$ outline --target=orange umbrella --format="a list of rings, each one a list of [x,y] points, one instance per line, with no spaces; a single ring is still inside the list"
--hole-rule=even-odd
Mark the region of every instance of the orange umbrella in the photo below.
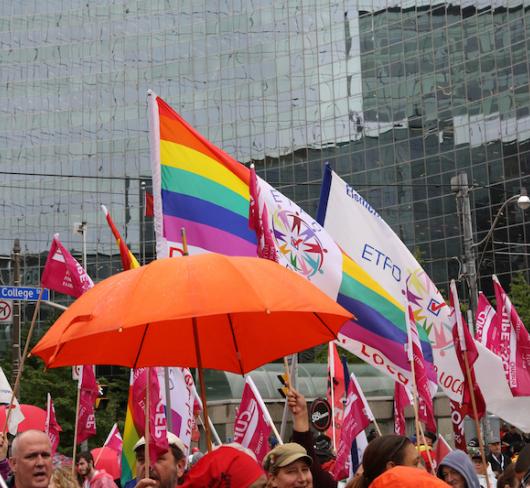
[[[75,301],[60,317],[33,349],[31,353],[42,358],[48,367],[68,366],[78,364],[112,364],[132,367],[161,366],[197,367],[202,358],[202,367],[234,372],[243,374],[275,359],[333,340],[344,322],[352,315],[304,278],[274,262],[258,258],[232,257],[215,254],[203,254],[189,257],[160,259],[142,267],[117,274],[99,283]]]

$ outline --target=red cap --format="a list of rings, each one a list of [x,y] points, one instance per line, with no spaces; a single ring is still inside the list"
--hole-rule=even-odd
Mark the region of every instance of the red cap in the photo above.
[[[221,487],[246,488],[264,475],[264,472],[257,462],[247,454],[235,448],[227,446],[221,446],[212,452],[207,454],[200,459],[187,474],[184,482],[181,488],[202,488],[207,486],[212,488]]]

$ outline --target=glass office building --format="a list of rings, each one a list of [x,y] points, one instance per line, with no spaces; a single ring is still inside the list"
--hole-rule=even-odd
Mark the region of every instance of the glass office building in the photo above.
[[[412,250],[417,250],[428,273],[443,288],[460,273],[461,233],[450,178],[465,171],[474,186],[470,199],[477,242],[485,235],[501,203],[530,183],[530,99],[528,87],[530,19],[526,3],[512,1],[443,3],[375,0],[46,0],[0,0],[0,280],[7,285],[13,277],[10,255],[15,237],[21,240],[23,284],[36,286],[53,233],[59,232],[65,245],[80,258],[84,239],[71,231],[75,222],[84,222],[88,271],[96,281],[121,268],[115,244],[99,206],[105,203],[134,253],[142,260],[152,259],[152,223],[143,217],[142,182],[150,183],[146,90],[152,88],[204,135],[243,163],[254,162],[260,175],[314,215],[317,206],[323,163],[328,162],[376,208]],[[489,276],[493,271],[506,281],[514,272],[529,270],[526,246],[530,226],[516,206],[509,205],[498,225],[480,268],[484,290],[491,291]]]

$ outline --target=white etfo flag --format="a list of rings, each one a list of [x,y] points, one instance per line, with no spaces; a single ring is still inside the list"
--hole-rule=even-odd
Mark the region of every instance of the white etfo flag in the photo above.
[[[8,430],[11,435],[16,435],[18,429],[18,425],[25,419],[25,417],[22,412],[19,404],[16,398],[14,400],[13,408],[9,417],[9,421]],[[4,373],[2,368],[0,368],[0,404],[6,404],[6,419],[8,415],[8,410],[12,395],[12,390],[10,385]]]

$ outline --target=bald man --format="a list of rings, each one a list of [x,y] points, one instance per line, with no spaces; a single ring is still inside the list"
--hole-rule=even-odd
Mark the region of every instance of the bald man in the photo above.
[[[52,474],[52,458],[50,441],[47,435],[43,432],[36,430],[29,430],[17,435],[12,444],[12,453],[10,459],[11,468],[13,473],[13,478],[12,485],[16,488],[47,488]]]

